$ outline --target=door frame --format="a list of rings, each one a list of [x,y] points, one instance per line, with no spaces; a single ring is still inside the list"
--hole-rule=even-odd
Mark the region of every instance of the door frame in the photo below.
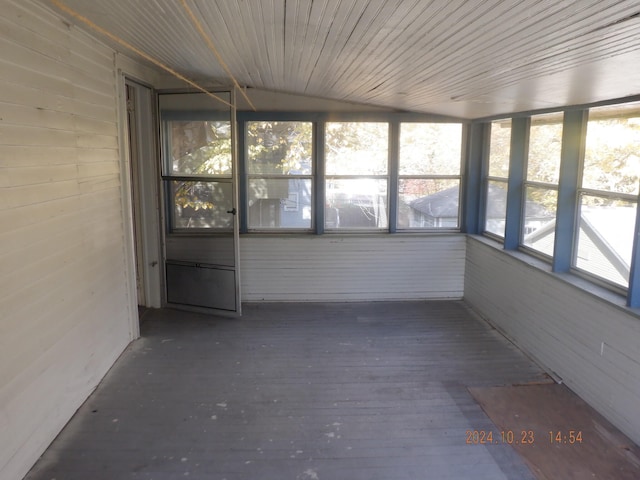
[[[141,277],[145,289],[144,300],[147,307],[158,308],[162,306],[163,283],[161,238],[158,195],[158,149],[156,101],[155,91],[152,86],[129,75],[118,67],[116,83],[118,106],[121,196],[125,258],[125,270],[131,340],[140,336],[138,308],[138,297],[136,285],[136,251],[134,231],[134,208],[141,221]],[[136,116],[135,134],[138,151],[137,180],[139,191],[139,202],[135,201],[132,194],[132,160],[130,151],[128,110],[127,101],[127,84],[136,90],[136,109],[141,114]]]
[[[130,174],[131,197],[132,201],[132,222],[134,238],[134,250],[137,300],[138,306],[146,306],[146,292],[143,232],[142,205],[140,182],[142,162],[141,157],[140,135],[138,122],[139,116],[138,88],[125,78],[125,90],[127,117],[127,134]]]
[[[144,290],[144,302],[142,306],[153,308],[160,308],[162,304],[163,283],[160,208],[159,197],[159,154],[157,128],[157,104],[155,90],[150,86],[126,75],[124,84],[134,88],[135,94],[136,125],[133,130],[136,136],[135,146],[137,150],[137,165],[129,164],[133,179],[136,183],[133,188],[138,190],[138,195],[132,199],[132,221],[138,219],[140,242],[140,264],[142,268],[141,277]]]

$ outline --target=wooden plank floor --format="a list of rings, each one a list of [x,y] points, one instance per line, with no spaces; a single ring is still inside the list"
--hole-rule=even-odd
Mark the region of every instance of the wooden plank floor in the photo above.
[[[462,302],[405,302],[401,303],[307,304],[255,304],[245,306],[242,319],[230,319],[169,310],[147,311],[140,340],[134,342],[26,478],[30,480],[206,479],[211,480],[330,480],[534,479],[522,460],[508,445],[466,445],[466,430],[488,430],[494,426],[465,387],[545,381],[544,373],[495,331],[473,316]]]

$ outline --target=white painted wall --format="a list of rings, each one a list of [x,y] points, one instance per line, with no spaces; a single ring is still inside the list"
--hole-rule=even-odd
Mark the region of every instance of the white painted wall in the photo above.
[[[351,235],[328,234],[320,236],[283,236],[251,235],[243,236],[240,241],[242,301],[350,301],[462,298],[464,281],[465,237],[461,235],[384,234],[364,235]]]
[[[533,356],[544,367],[557,375],[575,392],[607,418],[634,441],[640,444],[640,318],[622,307],[618,307],[547,271],[530,265],[533,260],[524,260],[502,251],[487,240],[468,237],[465,275],[465,300],[469,305],[503,332],[521,348]]]
[[[20,479],[90,393],[133,337],[132,326],[137,318],[130,292],[124,239],[126,221],[123,213],[118,136],[115,52],[59,20],[51,11],[28,0],[2,0],[0,20],[0,237],[0,479]]]

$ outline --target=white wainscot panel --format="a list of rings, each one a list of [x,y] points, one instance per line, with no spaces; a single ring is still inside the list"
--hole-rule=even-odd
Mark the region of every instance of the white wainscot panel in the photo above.
[[[243,301],[353,301],[442,299],[461,298],[463,294],[465,239],[464,235],[404,235],[400,234],[364,235],[307,235],[247,235],[240,238],[242,295]]]

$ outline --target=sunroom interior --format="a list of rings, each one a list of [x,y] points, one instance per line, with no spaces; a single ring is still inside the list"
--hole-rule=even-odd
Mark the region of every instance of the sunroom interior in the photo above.
[[[170,1],[4,0],[0,4],[0,162],[2,193],[0,340],[0,479],[22,479],[124,353],[140,347],[140,319],[156,311],[241,319],[244,305],[252,314],[275,305],[327,305],[327,309],[380,302],[381,309],[427,301],[464,306],[479,323],[490,325],[557,383],[564,384],[637,445],[640,441],[640,255],[638,210],[640,158],[640,5],[634,1],[480,2],[414,2],[403,0]],[[292,478],[319,478],[310,467]]]

